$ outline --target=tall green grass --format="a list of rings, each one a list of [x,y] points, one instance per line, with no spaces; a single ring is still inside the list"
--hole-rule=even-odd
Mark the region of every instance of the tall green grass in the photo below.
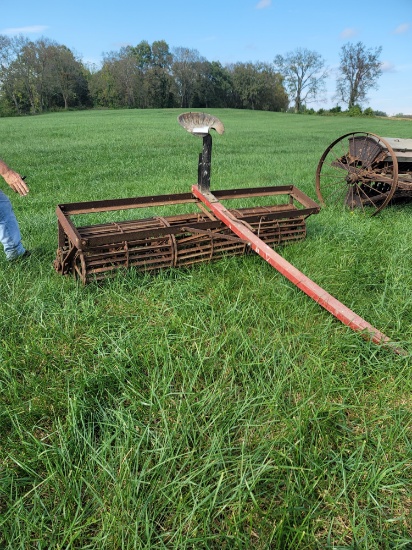
[[[387,549],[412,547],[411,482],[411,374],[412,305],[411,240],[412,205],[389,206],[374,218],[341,209],[325,209],[309,219],[307,240],[279,250],[282,256],[410,352],[402,358],[363,339],[329,315],[257,256],[230,258],[184,270],[169,270],[153,276],[128,272],[100,285],[81,286],[75,279],[58,276],[51,268],[57,244],[56,204],[67,202],[188,191],[197,178],[197,158],[202,144],[177,125],[178,110],[78,112],[0,120],[3,159],[26,176],[31,192],[26,198],[12,197],[26,245],[34,251],[26,262],[12,265],[0,260],[0,546],[9,549],[151,549],[268,548],[291,549]],[[226,127],[224,136],[213,135],[212,189],[293,183],[315,199],[314,174],[321,154],[334,139],[349,131],[371,131],[385,137],[411,137],[411,122],[380,119],[330,118],[243,111],[214,110]]]

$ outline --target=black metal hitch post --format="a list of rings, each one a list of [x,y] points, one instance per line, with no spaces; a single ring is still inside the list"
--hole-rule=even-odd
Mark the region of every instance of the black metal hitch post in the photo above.
[[[203,137],[203,146],[202,153],[199,154],[198,178],[198,182],[200,189],[204,192],[210,192],[211,170],[212,141],[212,138],[210,134],[208,134]]]

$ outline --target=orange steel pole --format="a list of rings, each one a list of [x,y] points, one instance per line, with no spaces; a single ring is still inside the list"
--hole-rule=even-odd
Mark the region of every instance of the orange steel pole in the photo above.
[[[387,345],[391,343],[391,339],[381,332],[355,313],[302,273],[265,243],[240,221],[235,218],[210,191],[201,191],[198,185],[192,185],[192,193],[199,199],[227,226],[239,237],[248,242],[249,246],[266,261],[306,294],[346,325],[355,331],[363,332],[366,339],[371,339],[374,343]],[[407,355],[406,351],[390,344],[390,349],[400,355]]]

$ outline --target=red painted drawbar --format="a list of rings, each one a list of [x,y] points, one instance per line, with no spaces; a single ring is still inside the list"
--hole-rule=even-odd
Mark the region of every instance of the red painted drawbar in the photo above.
[[[392,340],[347,307],[301,272],[266,244],[242,222],[237,220],[219,200],[208,190],[202,191],[198,185],[192,185],[192,193],[204,203],[213,213],[219,219],[239,237],[245,240],[254,251],[301,290],[346,325],[355,331],[363,332],[365,338],[370,339],[375,343],[388,345]],[[405,351],[401,348],[391,345],[391,350],[400,355],[406,355]]]

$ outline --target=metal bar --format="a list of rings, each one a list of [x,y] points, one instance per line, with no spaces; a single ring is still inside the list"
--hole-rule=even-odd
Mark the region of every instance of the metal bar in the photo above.
[[[269,196],[289,195],[289,198],[293,198],[299,202],[303,206],[312,209],[311,213],[318,213],[320,209],[319,205],[299,189],[292,185],[285,186],[272,186],[252,188],[242,189],[221,190],[213,191],[213,195],[221,200],[226,200],[242,198],[247,198]]]
[[[224,199],[245,198],[256,196],[257,197],[264,196],[281,195],[290,194],[294,188],[295,189],[293,185],[288,185],[284,186],[268,186],[262,187],[242,188],[223,190],[214,190],[213,193],[216,197],[222,200]]]
[[[212,193],[202,193],[198,186],[194,185],[192,189],[193,194],[197,197],[222,221],[239,237],[248,241],[250,247],[266,261],[300,289],[338,319],[353,330],[368,333],[369,338],[376,344],[387,344],[391,342],[389,338],[327,292],[278,254],[231,214],[217,199]],[[390,347],[396,354],[406,355],[406,351],[398,347]]]
[[[290,193],[292,197],[305,207],[314,209],[313,213],[318,213],[320,210],[320,206],[314,201],[299,189],[297,187],[293,187]]]
[[[182,227],[182,232],[195,233],[202,235],[206,235],[210,237],[211,238],[221,239],[238,243],[245,243],[244,239],[241,239],[232,235],[214,233],[213,234],[211,230],[203,230],[191,227]]]
[[[175,194],[151,196],[137,197],[122,199],[117,199],[93,201],[89,201],[74,203],[59,204],[59,208],[63,211],[65,215],[70,214],[79,214],[121,210],[146,207],[185,203],[196,203],[197,201],[191,193],[183,193],[179,194]]]
[[[196,205],[199,209],[203,213],[211,220],[215,221],[216,219],[207,208],[204,207],[203,202],[202,204],[199,200],[196,204]]]
[[[73,244],[75,244],[78,249],[82,249],[81,237],[78,231],[69,218],[68,219],[58,205],[56,209],[56,214],[59,222],[61,226],[64,230],[68,237],[69,237]]]
[[[64,230],[62,225],[58,219],[58,248],[63,249],[65,245],[66,239],[66,234]]]
[[[201,164],[199,172],[200,178],[199,182],[199,186],[204,192],[210,191],[211,166],[212,144],[212,137],[208,132],[203,138],[203,147],[202,151]]]
[[[268,220],[272,220],[277,219],[281,220],[284,219],[305,218],[314,213],[313,209],[309,208],[303,209],[291,209],[288,204],[284,206],[286,207],[282,210],[264,213],[266,212],[256,208],[255,214],[247,213],[241,217],[248,221],[255,221],[264,216]],[[242,209],[239,209],[239,212],[242,212]],[[316,213],[319,212],[317,208]]]
[[[67,254],[62,257],[61,265],[60,265],[59,269],[62,274],[67,274],[70,269],[70,267],[73,261],[74,257],[77,252],[77,249],[73,244],[67,253]]]
[[[195,198],[192,193],[181,193],[177,194],[162,195],[91,201],[60,204],[58,208],[62,211],[65,216],[72,215],[131,209],[136,208],[142,208],[156,206],[161,206],[190,203],[197,203],[198,199]],[[319,210],[319,206],[305,194],[292,185],[285,186],[272,186],[223,190],[217,190],[213,192],[215,196],[223,200],[268,196],[272,196],[290,194],[304,206]]]

